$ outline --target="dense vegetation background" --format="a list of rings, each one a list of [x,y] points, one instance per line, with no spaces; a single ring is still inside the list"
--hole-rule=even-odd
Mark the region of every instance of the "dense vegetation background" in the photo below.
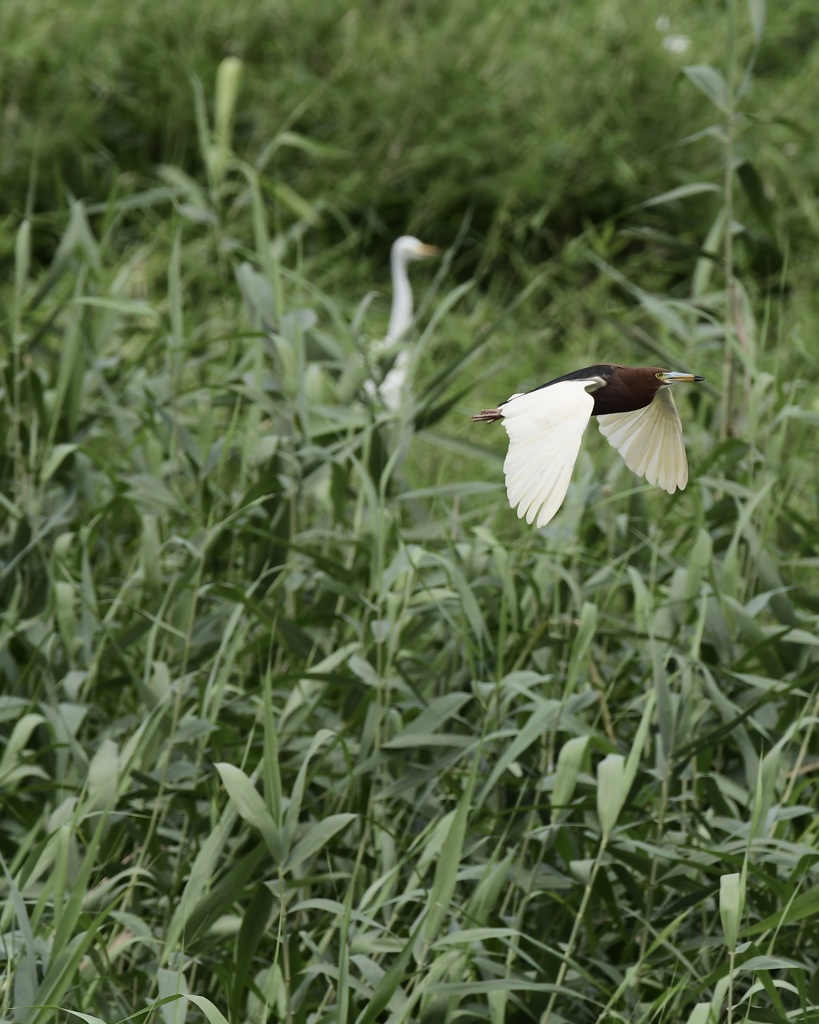
[[[817,134],[819,15],[815,2],[584,0],[560,4],[193,1],[2,3],[0,86],[0,740],[3,1020],[328,1021],[667,1021],[819,1021],[818,622],[819,228]],[[518,390],[599,360],[660,364],[707,375],[707,385],[678,394],[692,471],[688,489],[671,497],[638,481],[590,428],[563,511],[541,532],[517,521],[501,489],[504,432],[469,423],[469,414]],[[363,384],[378,366],[389,301],[388,245],[406,230],[446,249],[440,263],[412,268],[420,302],[412,382],[399,411],[384,409]]]

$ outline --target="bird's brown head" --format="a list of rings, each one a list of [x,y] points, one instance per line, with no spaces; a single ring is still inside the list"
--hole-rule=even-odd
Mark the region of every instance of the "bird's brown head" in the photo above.
[[[594,415],[628,412],[643,408],[650,404],[659,389],[681,382],[703,381],[704,377],[692,374],[666,370],[660,367],[629,367],[617,365],[611,365],[606,368],[608,372],[601,373],[607,384],[593,392],[595,403],[593,411]]]

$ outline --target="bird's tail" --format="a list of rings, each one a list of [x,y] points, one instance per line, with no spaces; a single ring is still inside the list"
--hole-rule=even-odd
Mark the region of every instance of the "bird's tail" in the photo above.
[[[503,415],[500,409],[491,409],[487,410],[484,410],[470,418],[474,421],[487,422],[494,422],[503,418]]]

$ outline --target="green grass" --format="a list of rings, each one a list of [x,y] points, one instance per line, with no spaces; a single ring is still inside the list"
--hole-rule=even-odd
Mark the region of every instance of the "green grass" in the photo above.
[[[671,24],[692,37],[691,63],[715,62],[729,90],[723,111],[696,87],[718,82],[662,50],[654,6],[607,4],[584,37],[586,5],[503,19],[494,6],[401,9],[328,5],[320,10],[160,8],[146,1],[134,13],[141,30],[125,36],[105,4],[67,22],[63,62],[48,48],[62,11],[3,7],[11,57],[4,126],[19,145],[5,150],[0,335],[0,732],[2,1020],[405,1022],[813,1021],[818,1018],[816,778],[819,702],[817,550],[815,172],[804,135],[817,63],[808,4],[770,12],[765,32],[740,4],[715,13],[678,3]],[[598,358],[693,368],[709,380],[679,396],[691,468],[689,488],[671,498],[635,478],[590,428],[562,511],[540,532],[518,522],[502,491],[503,431],[470,423],[469,412]],[[413,267],[419,306],[416,378],[402,412],[390,415],[364,392],[386,321],[388,239],[407,228],[450,247],[438,266]],[[57,62],[65,82],[92,81],[111,104],[65,90],[72,131],[50,132],[59,117]],[[40,123],[12,118],[12,96],[36,98]],[[387,158],[401,133],[419,142],[406,160]],[[302,43],[285,63],[283,25]],[[552,77],[555,97],[544,103],[538,72]],[[483,72],[492,83],[491,102],[472,87]],[[708,124],[719,128],[682,147],[675,144]],[[740,90],[756,42],[751,91]],[[423,139],[420,119],[442,107]]]

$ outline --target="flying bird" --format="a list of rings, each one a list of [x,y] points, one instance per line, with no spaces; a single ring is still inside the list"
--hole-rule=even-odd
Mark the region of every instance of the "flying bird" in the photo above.
[[[412,323],[413,313],[413,297],[408,270],[408,263],[439,255],[440,251],[436,246],[426,244],[411,236],[400,236],[391,247],[392,304],[387,334],[378,347],[377,355],[390,355],[399,345]],[[411,351],[403,347],[398,353],[392,366],[385,375],[379,387],[368,381],[366,390],[372,395],[377,392],[387,408],[394,412],[399,408],[411,362]]]
[[[510,439],[504,469],[508,501],[519,517],[539,527],[546,525],[559,510],[567,491],[584,431],[592,415],[597,416],[601,432],[620,453],[631,470],[670,493],[684,488],[689,477],[680,419],[670,389],[676,383],[702,381],[705,377],[653,367],[637,368],[611,364],[596,364],[559,377],[530,392],[513,395],[498,408],[485,410],[471,418],[476,421],[501,421]]]

